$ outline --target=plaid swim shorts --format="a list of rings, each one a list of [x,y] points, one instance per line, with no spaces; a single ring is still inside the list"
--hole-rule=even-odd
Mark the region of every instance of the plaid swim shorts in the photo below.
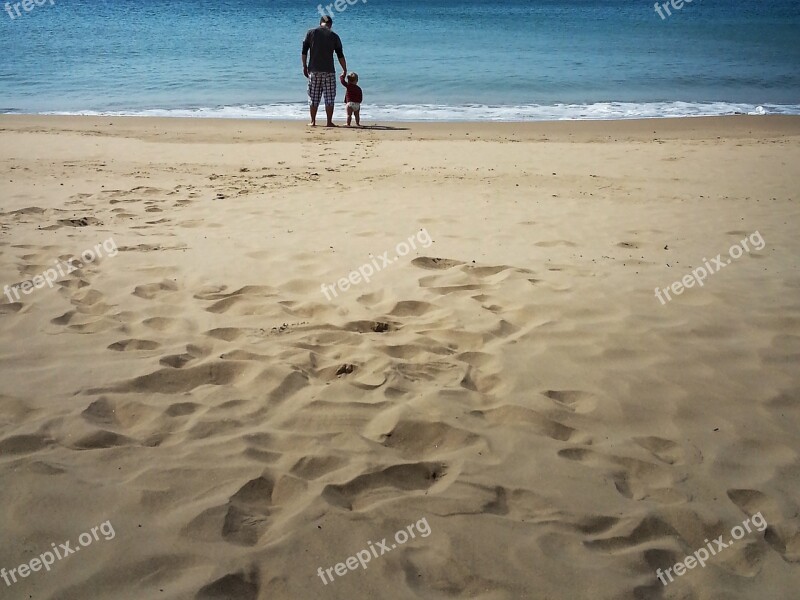
[[[335,73],[319,72],[310,72],[308,80],[308,92],[309,104],[314,105],[318,105],[324,93],[325,106],[330,106],[335,104],[336,90],[336,77]]]

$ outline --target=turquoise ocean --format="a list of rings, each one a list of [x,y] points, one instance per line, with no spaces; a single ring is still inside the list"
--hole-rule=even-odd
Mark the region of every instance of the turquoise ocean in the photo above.
[[[652,2],[633,0],[359,0],[334,15],[334,29],[342,38],[349,68],[358,72],[365,95],[363,114],[366,120],[527,120],[596,119],[731,114],[800,114],[800,4],[795,0],[695,0],[661,19]],[[0,8],[0,112],[270,118],[306,118],[305,84],[300,59],[302,37],[319,21],[318,3],[300,0],[56,0],[15,15],[12,3]]]

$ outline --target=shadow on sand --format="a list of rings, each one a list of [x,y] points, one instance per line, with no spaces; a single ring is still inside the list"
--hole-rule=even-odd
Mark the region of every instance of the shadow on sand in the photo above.
[[[363,125],[361,126],[353,126],[349,128],[349,129],[360,130],[371,130],[394,131],[407,131],[411,128],[403,127],[397,127],[377,125]],[[340,126],[340,128],[347,129],[347,126]]]

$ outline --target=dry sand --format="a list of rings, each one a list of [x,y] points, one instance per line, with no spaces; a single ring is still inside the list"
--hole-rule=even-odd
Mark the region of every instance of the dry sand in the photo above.
[[[590,123],[470,124],[395,124],[396,129],[311,131],[301,123],[7,116],[0,118],[0,285],[18,284],[112,237],[117,251],[0,306],[0,533],[0,567],[10,569],[109,520],[115,533],[9,586],[0,580],[2,599],[482,599],[793,599],[800,588],[800,253],[800,117],[750,117]],[[766,243],[662,306],[653,295],[756,230]],[[655,575],[760,511],[770,527],[752,532],[664,588]],[[319,290],[423,229],[433,240],[329,301]],[[431,534],[419,536],[326,585],[317,573],[425,518]]]

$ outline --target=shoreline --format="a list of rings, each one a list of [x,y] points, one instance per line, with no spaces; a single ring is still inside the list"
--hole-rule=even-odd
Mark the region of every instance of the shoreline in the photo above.
[[[365,105],[365,116],[380,121],[415,122],[519,122],[654,119],[664,118],[783,115],[800,116],[800,103],[763,102],[754,103],[716,100],[700,101],[661,100],[621,101],[555,101],[542,104],[523,102],[489,103],[476,101],[455,103],[439,102],[385,103],[373,99]],[[306,101],[270,102],[248,100],[236,102],[223,102],[189,105],[170,103],[159,105],[136,104],[101,107],[72,105],[68,108],[38,105],[6,107],[4,113],[50,116],[96,116],[226,118],[262,120],[305,120],[308,110]],[[335,104],[343,107],[341,100]]]

